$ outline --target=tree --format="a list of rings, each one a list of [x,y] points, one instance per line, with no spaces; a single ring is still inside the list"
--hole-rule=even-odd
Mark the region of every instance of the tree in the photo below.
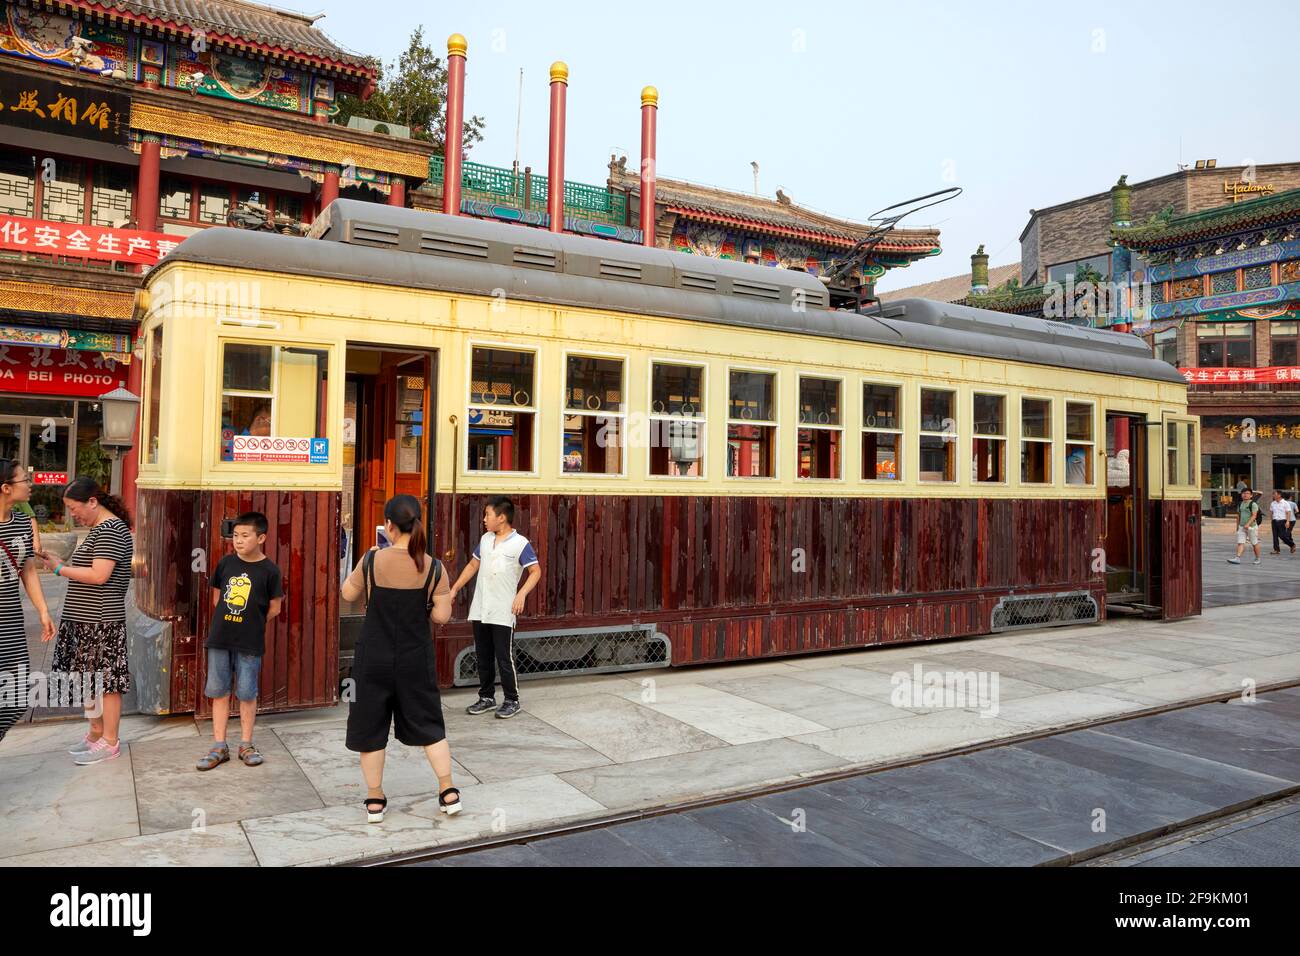
[[[445,150],[445,104],[447,93],[448,71],[443,61],[424,40],[422,25],[413,32],[408,47],[386,73],[381,64],[375,92],[365,101],[355,96],[341,95],[335,121],[344,124],[353,116],[410,126],[414,138],[433,143],[440,154]],[[464,152],[482,139],[484,119],[473,115],[463,122],[462,143]]]

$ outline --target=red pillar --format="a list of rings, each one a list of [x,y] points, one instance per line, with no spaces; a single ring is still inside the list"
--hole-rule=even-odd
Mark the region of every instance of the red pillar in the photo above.
[[[657,89],[648,85],[641,92],[642,113],[641,136],[640,205],[640,220],[643,233],[643,246],[655,247],[655,209],[656,163]]]
[[[141,144],[140,161],[136,191],[136,213],[137,229],[148,232],[158,231],[158,220],[160,179],[160,143],[157,137],[146,134]]]
[[[467,40],[460,34],[452,34],[448,40],[448,73],[445,150],[444,154],[443,213],[458,216],[461,204],[461,178],[463,118],[464,112],[464,81],[467,47]]]
[[[557,60],[550,68],[550,128],[548,174],[548,202],[549,232],[560,233],[564,231],[564,177],[565,115],[568,74],[567,65]]]
[[[339,187],[340,171],[337,166],[327,165],[324,176],[320,197],[320,210],[322,211],[339,197]]]
[[[405,207],[405,180],[399,177],[394,177],[390,184],[390,190],[388,200],[389,206]]]

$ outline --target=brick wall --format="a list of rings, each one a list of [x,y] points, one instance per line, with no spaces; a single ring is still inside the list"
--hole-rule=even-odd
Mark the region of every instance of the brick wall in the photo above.
[[[1021,242],[1021,264],[1020,283],[1022,287],[1034,285],[1044,280],[1044,276],[1036,276],[1041,261],[1039,251],[1039,243],[1040,229],[1038,220],[1035,220]]]
[[[1197,211],[1231,203],[1232,195],[1224,193],[1224,182],[1239,182],[1245,166],[1235,166],[1210,170],[1190,171],[1187,176],[1188,210]],[[1300,187],[1300,163],[1257,165],[1255,183],[1273,185],[1275,193]],[[1257,198],[1258,194],[1251,194],[1249,198]]]

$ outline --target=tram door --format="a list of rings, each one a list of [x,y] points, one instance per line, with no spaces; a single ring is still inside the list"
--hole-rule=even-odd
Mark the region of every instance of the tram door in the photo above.
[[[432,420],[436,353],[348,346],[344,420],[344,472],[342,513],[348,544],[344,572],[350,571],[377,539],[377,530],[384,524],[383,511],[385,503],[396,494],[410,494],[423,502],[427,528],[432,502],[433,472],[433,437],[426,424]]]
[[[1145,607],[1149,602],[1149,532],[1146,519],[1148,498],[1147,479],[1147,430],[1144,415],[1107,414],[1106,423],[1106,471],[1107,491],[1104,540],[1108,604],[1125,604]]]

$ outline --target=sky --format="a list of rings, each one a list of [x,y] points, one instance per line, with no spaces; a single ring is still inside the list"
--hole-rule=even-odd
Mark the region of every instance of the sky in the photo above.
[[[749,192],[755,187],[750,162],[759,162],[759,192],[770,197],[780,187],[795,203],[861,222],[885,206],[956,184],[962,195],[901,224],[939,227],[944,254],[889,273],[878,285],[882,291],[969,272],[969,255],[983,242],[994,266],[1019,260],[1019,241],[1030,211],[1108,189],[1124,173],[1132,183],[1176,171],[1178,163],[1216,157],[1221,166],[1300,160],[1300,114],[1294,74],[1300,10],[1295,0],[1261,0],[1239,7],[1195,0],[1059,2],[776,2],[538,3],[480,1],[469,4],[360,0],[270,0],[283,8],[327,14],[317,25],[348,49],[393,61],[419,24],[439,55],[454,31],[468,38],[466,112],[486,118],[486,135],[470,154],[472,160],[508,167],[515,158],[520,69],[523,75],[519,162],[544,171],[547,161],[548,69],[557,58],[570,66],[565,179],[603,185],[611,152],[639,162],[639,93],[646,84],[659,89],[658,167],[661,176]]]

